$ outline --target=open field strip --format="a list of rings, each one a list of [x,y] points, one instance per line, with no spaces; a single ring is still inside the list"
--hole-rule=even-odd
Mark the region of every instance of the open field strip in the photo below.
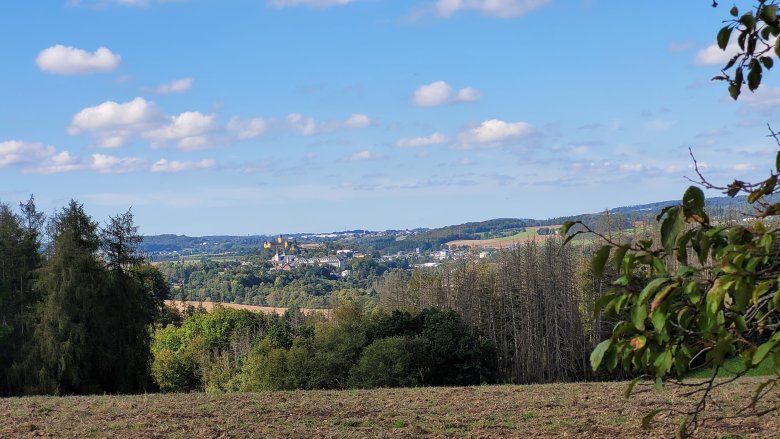
[[[302,391],[222,394],[154,394],[134,396],[36,397],[0,399],[0,438],[28,437],[199,438],[289,437],[300,438],[355,438],[478,437],[603,438],[674,437],[676,419],[659,415],[649,431],[641,430],[641,417],[660,403],[685,404],[672,390],[655,391],[639,394],[626,401],[623,396],[626,383],[579,383],[543,385],[329,391]],[[775,415],[759,418],[723,420],[716,425],[708,425],[700,431],[700,437],[720,437],[730,434],[755,438],[780,437],[780,426]],[[720,414],[728,414],[747,404],[753,389],[760,380],[752,378],[717,390],[716,395],[722,405]]]
[[[184,311],[190,306],[197,308],[203,307],[207,311],[211,311],[215,306],[220,305],[227,308],[246,310],[259,313],[268,314],[277,314],[281,316],[286,312],[288,308],[259,306],[230,303],[220,303],[208,301],[192,301],[170,300],[165,300],[165,304],[180,311]],[[321,314],[326,317],[330,317],[331,309],[320,309],[298,308],[304,315]]]
[[[510,236],[495,238],[473,240],[458,240],[447,242],[446,245],[451,246],[466,246],[476,248],[489,248],[496,249],[509,248],[519,244],[534,241],[541,241],[558,236],[554,234],[544,235],[538,235],[537,230],[544,228],[559,228],[559,225],[554,225],[541,227],[542,226],[527,227],[525,231]]]

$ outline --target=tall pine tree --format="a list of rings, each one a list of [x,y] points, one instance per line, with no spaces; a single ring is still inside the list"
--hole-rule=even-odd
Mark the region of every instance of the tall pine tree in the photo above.
[[[99,231],[96,223],[85,213],[81,204],[71,201],[51,222],[49,229],[53,239],[49,258],[40,271],[37,287],[46,295],[39,311],[39,321],[35,333],[37,360],[36,385],[30,390],[36,393],[63,394],[107,393],[126,393],[144,391],[149,384],[150,346],[150,326],[156,316],[154,297],[131,270],[143,260],[137,256],[137,244],[140,240],[130,212],[112,218],[104,230]]]
[[[0,396],[18,394],[22,391],[23,378],[17,371],[21,370],[24,356],[23,350],[30,345],[32,332],[30,327],[33,320],[32,313],[38,298],[32,288],[34,273],[40,262],[39,248],[40,244],[39,237],[44,215],[38,212],[32,197],[27,202],[21,204],[21,216],[14,213],[8,205],[0,204]]]

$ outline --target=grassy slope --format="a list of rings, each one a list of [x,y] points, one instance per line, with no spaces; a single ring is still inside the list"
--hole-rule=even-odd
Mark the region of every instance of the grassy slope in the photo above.
[[[744,362],[741,358],[737,357],[726,360],[724,366],[718,370],[718,377],[733,377],[736,372],[741,372],[745,370]],[[764,361],[755,368],[748,371],[746,376],[753,377],[771,376],[774,375],[773,368],[773,362],[771,361],[771,357],[767,357]],[[712,377],[713,369],[709,368],[692,372],[687,376],[691,378],[699,379]]]
[[[627,402],[622,397],[625,383],[584,383],[522,386],[491,386],[471,388],[384,389],[369,391],[312,391],[217,394],[69,397],[64,398],[46,397],[0,399],[0,437],[171,437],[192,438],[265,437],[504,437],[673,437],[675,419],[661,415],[651,431],[642,431],[639,426],[642,415],[660,403],[682,404],[671,390],[641,393]],[[780,437],[780,427],[775,417],[765,417],[760,419],[727,420],[703,430],[702,438],[736,434],[746,437]],[[729,411],[746,403],[757,380],[750,379],[745,382],[730,385],[716,395]]]

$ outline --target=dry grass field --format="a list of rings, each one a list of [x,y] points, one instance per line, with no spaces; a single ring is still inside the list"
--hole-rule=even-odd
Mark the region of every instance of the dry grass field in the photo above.
[[[622,395],[626,383],[581,383],[520,386],[492,386],[464,388],[386,389],[367,391],[309,391],[221,394],[192,394],[74,397],[35,397],[0,399],[0,437],[113,438],[380,438],[461,438],[537,437],[542,438],[607,438],[674,437],[675,419],[660,415],[647,432],[641,429],[640,418],[659,403],[684,403],[670,390],[635,395],[627,402]],[[763,438],[780,437],[780,425],[776,416],[759,418],[726,420],[700,430],[700,437],[730,437]],[[717,393],[724,414],[744,405],[757,381],[753,379],[730,385]]]
[[[220,305],[229,308],[246,310],[259,313],[284,315],[288,308],[265,307],[230,303],[221,303]],[[165,304],[180,311],[184,311],[188,306],[192,306],[196,308],[203,307],[206,311],[210,311],[219,304],[215,302],[205,301],[190,301],[166,300]],[[331,309],[316,309],[300,308],[300,311],[305,315],[321,314],[327,318],[330,317]]]
[[[527,227],[526,231],[510,236],[498,238],[475,240],[458,240],[447,242],[447,246],[465,246],[473,248],[482,248],[499,249],[510,248],[517,245],[532,241],[542,241],[558,236],[554,234],[546,235],[538,235],[537,230],[543,227]],[[551,228],[560,228],[559,224],[547,227]]]

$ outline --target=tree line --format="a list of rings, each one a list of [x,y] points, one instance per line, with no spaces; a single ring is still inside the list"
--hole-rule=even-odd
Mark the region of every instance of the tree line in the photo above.
[[[312,389],[331,389],[452,385],[474,385],[497,382],[497,371],[493,345],[452,311],[430,309],[415,313],[398,311],[387,313],[372,308],[370,302],[356,299],[335,308],[331,322],[319,317],[307,317],[290,310],[284,316],[259,314],[219,306],[211,312],[195,311],[180,324],[157,329],[152,347],[153,356],[152,373],[159,388],[166,392],[199,391],[246,391]]]
[[[83,205],[73,200],[47,220],[31,198],[15,211],[7,204],[0,203],[0,377],[0,395],[48,394],[125,393],[153,390],[154,384],[150,374],[151,325],[165,317],[163,302],[169,295],[167,283],[159,272],[138,256],[137,247],[141,240],[130,211],[113,217],[101,227],[84,210]]]

